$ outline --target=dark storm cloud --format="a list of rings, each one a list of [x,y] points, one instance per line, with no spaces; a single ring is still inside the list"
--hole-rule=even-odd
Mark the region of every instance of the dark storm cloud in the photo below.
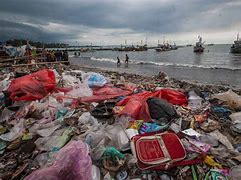
[[[20,23],[13,22],[2,20],[0,20],[0,26],[1,24],[0,31],[0,39],[5,40],[16,38],[30,39],[33,40],[39,41],[39,40],[49,42],[53,41],[57,41],[59,38],[60,37],[69,39],[74,38],[74,36],[57,32],[53,33],[47,32],[39,28],[32,26]]]
[[[241,15],[240,11],[241,5],[238,1],[214,0],[172,0],[168,1],[156,0],[148,0],[132,1],[124,0],[120,1],[114,0],[91,0],[87,1],[81,0],[21,0],[2,0],[0,8],[0,39],[4,39],[14,37],[27,37],[42,40],[52,40],[54,41],[68,39],[68,40],[75,39],[79,37],[78,33],[92,29],[98,28],[107,29],[129,29],[131,33],[142,33],[163,34],[168,33],[191,32],[199,30],[207,31],[212,30],[221,30],[229,27],[240,21]],[[42,27],[49,25],[49,23],[56,23],[75,27],[74,31],[54,32]],[[111,35],[115,35],[115,32],[111,32]]]

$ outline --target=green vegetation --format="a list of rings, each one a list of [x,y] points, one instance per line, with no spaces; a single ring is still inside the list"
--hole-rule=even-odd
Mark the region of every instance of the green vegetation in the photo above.
[[[38,48],[44,48],[42,47],[49,48],[65,48],[69,46],[68,44],[60,43],[49,43],[37,42],[29,41],[30,45],[34,46]],[[6,43],[7,45],[11,45],[15,47],[21,46],[27,44],[27,40],[19,39],[13,39],[15,40],[10,40],[6,41]]]

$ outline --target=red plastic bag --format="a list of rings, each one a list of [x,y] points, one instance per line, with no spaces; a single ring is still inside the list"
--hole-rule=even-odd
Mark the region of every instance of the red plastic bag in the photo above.
[[[162,89],[158,91],[156,91],[158,95],[158,97],[162,99],[166,99],[169,102],[174,105],[186,105],[187,103],[187,97],[181,92],[176,90],[170,89]]]
[[[10,98],[15,101],[26,100],[26,101],[33,100],[37,100],[41,99],[46,96],[49,92],[52,92],[55,88],[56,84],[54,72],[52,70],[44,69],[28,75],[18,78],[14,79],[11,83],[7,91],[10,93]]]
[[[103,86],[105,87],[97,88],[93,89],[93,96],[85,97],[80,98],[80,102],[97,102],[110,99],[116,97],[121,96],[125,96],[130,94],[131,92],[131,91],[114,87]]]
[[[148,106],[146,102],[147,99],[153,97],[158,97],[166,100],[172,104],[177,105],[186,105],[187,103],[187,99],[185,95],[183,93],[176,90],[170,89],[162,89],[154,92],[150,92],[146,91],[136,94],[129,96],[117,103],[117,106],[125,106],[125,108],[118,114],[121,115],[128,115],[135,119],[139,119],[143,120],[147,122],[151,121],[151,119]]]

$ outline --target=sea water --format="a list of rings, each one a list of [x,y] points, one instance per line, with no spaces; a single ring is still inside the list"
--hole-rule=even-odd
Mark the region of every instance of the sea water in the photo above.
[[[70,61],[72,64],[76,64],[112,70],[123,72],[133,73],[145,75],[156,75],[158,72],[163,71],[167,73],[171,77],[184,80],[196,81],[201,83],[216,84],[229,85],[237,87],[241,87],[241,55],[233,54],[229,53],[229,49],[231,45],[216,45],[212,46],[205,46],[205,50],[204,53],[193,53],[193,47],[183,47],[175,50],[164,52],[157,52],[153,49],[149,49],[148,51],[136,52],[103,51],[82,52],[80,57],[74,57],[72,53],[70,55]],[[130,60],[128,67],[125,67],[124,62],[126,53],[129,56]],[[117,56],[120,58],[122,64],[120,68],[116,68]]]

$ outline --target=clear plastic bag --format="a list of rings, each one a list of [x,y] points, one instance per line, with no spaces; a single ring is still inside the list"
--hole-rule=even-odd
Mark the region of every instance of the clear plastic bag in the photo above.
[[[0,138],[1,139],[5,141],[11,141],[9,142],[13,141],[19,137],[22,136],[24,129],[24,120],[22,119],[20,119],[18,123],[14,125],[14,127],[9,131],[11,132],[6,133],[1,135]]]
[[[93,94],[93,92],[92,91],[87,84],[82,84],[84,83],[73,86],[73,89],[66,94],[68,96],[74,98],[86,97],[94,95]]]
[[[231,89],[226,92],[217,94],[216,94],[211,97],[216,98],[223,101],[227,102],[227,103],[230,107],[235,109],[236,108],[241,108],[241,96],[240,96],[234,92]]]

